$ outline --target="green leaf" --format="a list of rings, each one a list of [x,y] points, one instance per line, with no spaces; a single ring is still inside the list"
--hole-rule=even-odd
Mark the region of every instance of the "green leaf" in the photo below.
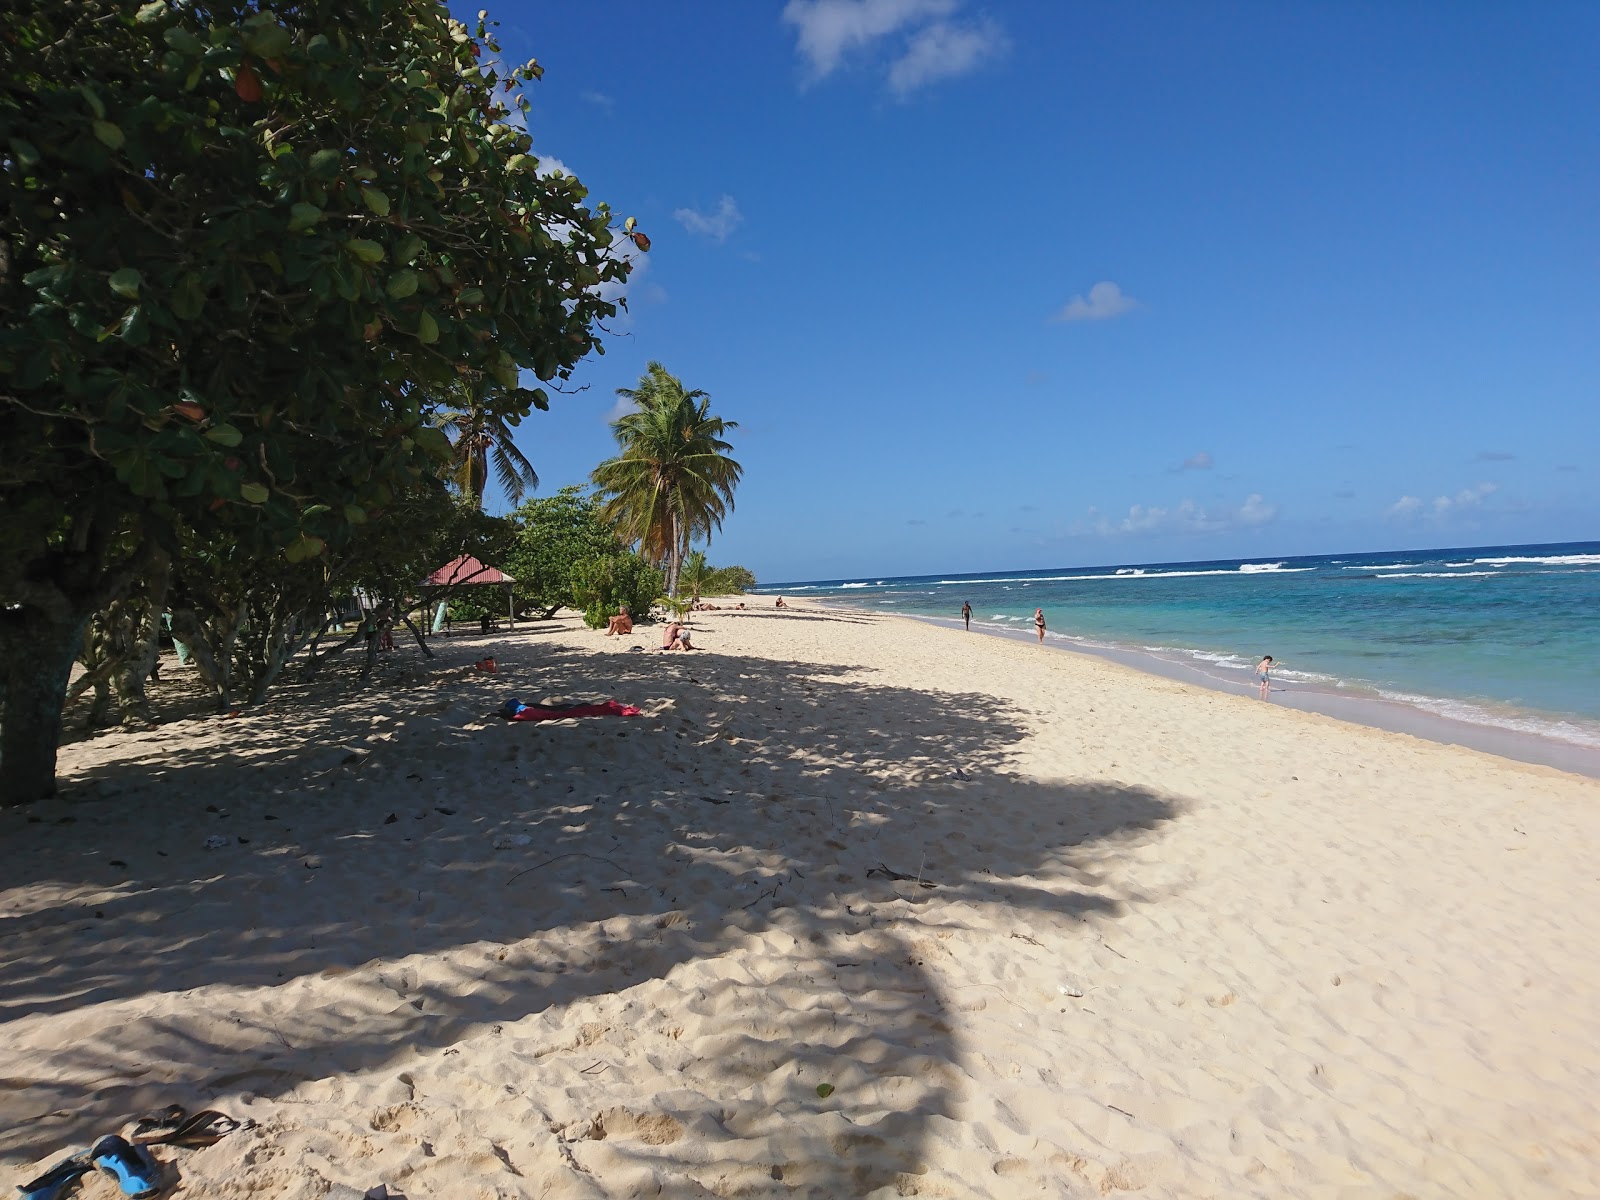
[[[393,299],[404,299],[414,294],[418,289],[420,278],[417,272],[408,267],[392,274],[386,287],[386,293]]]
[[[142,275],[138,270],[130,267],[124,267],[113,273],[108,280],[110,288],[114,293],[126,299],[137,299],[142,282]]]
[[[37,148],[31,143],[19,138],[13,138],[10,143],[13,152],[19,164],[26,168],[32,168],[40,161],[41,155]]]
[[[181,53],[192,57],[204,54],[205,46],[192,32],[181,27],[174,26],[164,30],[163,39],[168,46]]]
[[[536,169],[537,163],[535,159],[525,154],[517,154],[510,157],[506,162],[506,172],[515,173]]]
[[[242,499],[252,504],[265,504],[269,498],[270,494],[265,485],[255,482],[245,482],[240,485],[239,490]]]
[[[360,187],[360,193],[365,203],[372,212],[379,216],[388,216],[390,212],[390,202],[386,194],[379,189],[368,187]]]
[[[93,88],[81,84],[77,90],[84,98],[96,118],[104,119],[106,115],[106,107]]]
[[[382,260],[385,252],[382,246],[377,242],[367,239],[350,239],[343,244],[346,251],[359,260],[368,263],[375,263]]]
[[[436,319],[424,309],[419,318],[417,333],[418,340],[425,344],[432,344],[438,341],[439,329]]]
[[[176,316],[183,320],[194,320],[205,308],[205,290],[197,274],[189,271],[180,279],[171,296],[171,309]]]
[[[339,54],[329,39],[325,34],[319,33],[311,38],[306,45],[306,51],[313,60],[320,63],[326,63],[337,60]]]
[[[302,511],[302,518],[310,518],[322,515],[331,511],[331,507],[326,504],[313,504]]]
[[[110,121],[102,120],[97,120],[92,123],[92,127],[95,137],[108,148],[114,150],[120,149],[125,143],[125,136],[120,127]]]
[[[277,58],[287,52],[291,44],[290,32],[284,27],[274,23],[266,26],[252,33],[247,39],[247,45],[251,52],[264,59]]]
[[[425,426],[415,430],[414,439],[418,447],[426,453],[442,462],[448,460],[452,454],[452,447],[448,437],[443,430],[430,426]]]
[[[239,446],[243,440],[243,433],[236,427],[227,423],[220,423],[212,426],[205,431],[204,435],[207,439],[225,447],[231,448]]]
[[[292,232],[302,231],[317,223],[323,214],[321,209],[309,203],[302,202],[293,204],[290,210],[291,215],[288,229]]]
[[[169,12],[166,0],[153,0],[150,3],[146,3],[137,10],[135,17],[136,22],[142,24],[148,24],[159,20]]]
[[[482,304],[485,299],[485,294],[481,288],[470,287],[462,290],[456,297],[457,303],[465,307],[474,307]]]
[[[348,504],[343,507],[344,517],[348,523],[354,525],[364,524],[368,518],[365,509],[356,505]]]
[[[325,548],[325,542],[320,538],[309,535],[303,534],[291,542],[285,551],[285,556],[289,562],[293,563],[316,557],[322,553]]]
[[[407,234],[400,242],[395,252],[395,260],[402,264],[411,264],[420,253],[424,247],[423,239],[415,234]]]
[[[821,1098],[826,1098],[833,1093],[834,1089],[833,1085],[826,1083],[817,1085],[816,1090],[817,1095]]]
[[[149,327],[148,318],[143,306],[134,306],[128,310],[123,319],[120,334],[123,341],[130,345],[143,345],[149,340]]]
[[[311,155],[309,161],[309,166],[312,173],[317,175],[326,176],[331,175],[337,171],[343,156],[338,150],[330,149],[322,149]]]

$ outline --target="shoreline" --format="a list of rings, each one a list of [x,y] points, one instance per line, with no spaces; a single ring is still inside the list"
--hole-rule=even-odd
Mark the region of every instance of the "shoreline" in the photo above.
[[[1548,767],[1591,778],[1600,778],[1600,750],[1537,733],[1438,714],[1402,699],[1340,694],[1273,680],[1270,703],[1382,731],[1409,735],[1444,745],[1457,746],[1501,758]],[[1222,694],[1254,698],[1255,686],[1218,678],[1197,666],[1146,651],[1091,643],[1049,630],[1045,646],[1112,662],[1148,675],[1189,684]],[[960,619],[853,606],[832,598],[803,597],[799,603],[863,615],[896,617],[962,632]],[[1037,635],[1028,630],[1015,630],[975,620],[971,633],[1034,644]]]

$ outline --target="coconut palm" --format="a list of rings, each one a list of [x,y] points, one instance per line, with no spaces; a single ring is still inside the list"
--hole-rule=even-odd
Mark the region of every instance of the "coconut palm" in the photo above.
[[[710,415],[708,394],[699,390],[689,391],[658,362],[651,362],[635,388],[618,388],[617,394],[637,407],[611,423],[621,454],[600,464],[591,475],[603,498],[602,515],[614,524],[625,541],[637,543],[646,558],[666,564],[667,593],[676,596],[682,560],[693,540],[709,540],[733,505],[733,492],[742,475],[742,466],[727,455],[732,448],[723,436],[738,424]]]
[[[510,426],[504,417],[490,410],[482,394],[468,382],[462,380],[452,390],[449,402],[435,412],[433,419],[451,438],[454,458],[450,474],[451,481],[481,509],[491,464],[498,482],[512,506],[519,503],[527,492],[538,487],[536,469],[515,445]]]

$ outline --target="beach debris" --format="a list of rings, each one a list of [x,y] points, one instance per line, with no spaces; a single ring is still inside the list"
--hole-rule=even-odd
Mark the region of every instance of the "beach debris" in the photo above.
[[[816,1094],[821,1098],[825,1099],[835,1091],[834,1086],[828,1083],[823,1083],[816,1086]]]
[[[383,823],[386,824],[392,824],[398,822],[398,817],[396,813],[391,812],[385,819]]]
[[[731,802],[728,798],[717,798],[709,796],[700,796],[699,799],[705,802],[715,805],[725,805]]]
[[[303,861],[303,865],[309,870],[313,870],[320,869],[324,863],[319,855],[310,855]]]
[[[231,839],[225,836],[213,834],[207,837],[204,844],[204,848],[208,850],[220,849],[231,845]]]
[[[1112,1111],[1117,1112],[1131,1120],[1135,1119],[1132,1114],[1114,1105],[1107,1104],[1106,1107]]]
[[[1010,935],[1012,939],[1021,940],[1042,948],[1042,942],[1028,934],[1014,932]]]
[[[531,836],[526,834],[504,834],[495,838],[492,844],[494,849],[510,849],[530,845],[532,840]]]
[[[939,886],[933,882],[921,879],[919,875],[913,875],[899,872],[891,869],[881,862],[876,867],[867,869],[866,876],[870,878],[877,877],[897,881],[911,882],[924,889],[932,889]]]
[[[1075,983],[1058,985],[1057,990],[1058,994],[1065,996],[1076,998],[1082,998],[1085,994],[1083,989]]]
[[[125,861],[118,859],[109,860],[109,865],[125,869],[129,866]]]
[[[970,781],[971,777],[962,769],[958,767],[951,773],[954,778],[964,781]]]
[[[435,806],[435,811],[441,815],[450,816],[455,815],[456,810],[452,808],[437,806]]]

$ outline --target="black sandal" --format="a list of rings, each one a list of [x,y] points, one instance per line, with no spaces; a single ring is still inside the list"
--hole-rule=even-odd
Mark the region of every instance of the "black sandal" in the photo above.
[[[130,1135],[130,1141],[137,1145],[171,1145],[189,1148],[199,1148],[213,1145],[223,1137],[241,1128],[243,1123],[216,1110],[204,1110],[190,1115],[181,1106],[173,1105],[157,1113],[143,1118],[136,1123]]]

